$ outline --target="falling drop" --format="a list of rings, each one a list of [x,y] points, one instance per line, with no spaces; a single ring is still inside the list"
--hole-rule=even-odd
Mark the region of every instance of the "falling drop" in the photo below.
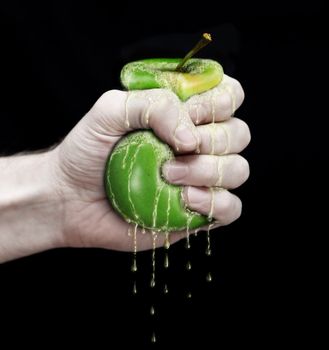
[[[169,267],[169,256],[168,251],[170,247],[169,232],[167,232],[166,231],[164,244],[165,252],[164,267],[167,268]]]
[[[137,270],[137,230],[138,224],[135,224],[134,230],[133,233],[133,250],[134,248],[133,255],[133,261],[131,269],[132,272],[136,272]]]
[[[212,276],[210,272],[209,271],[206,277],[207,282],[211,282],[212,280]]]
[[[168,289],[167,284],[165,284],[164,289],[164,294],[168,294],[169,290]]]
[[[154,331],[151,338],[151,342],[154,343],[157,341],[156,338],[155,332]]]
[[[169,267],[169,261],[168,252],[165,252],[165,254],[164,267],[167,268]]]
[[[153,304],[150,309],[150,313],[153,317],[155,314],[155,310]]]
[[[133,290],[133,294],[136,295],[137,294],[137,290],[136,281],[134,283]]]
[[[210,230],[212,226],[212,224],[210,224],[209,226],[208,224],[207,235],[207,242],[206,255],[209,256],[211,255],[211,245],[210,234]]]
[[[185,247],[186,249],[190,249],[191,248],[189,236],[186,237],[186,242]]]
[[[189,272],[191,270],[192,266],[190,261],[188,261],[186,265],[186,268]]]
[[[131,267],[131,270],[132,272],[136,272],[137,270],[137,263],[135,258],[134,257],[133,263]]]
[[[187,220],[186,231],[186,242],[185,247],[186,249],[190,249],[191,248],[190,241],[190,230],[189,230],[191,222],[193,217],[191,216],[189,216]]]
[[[157,236],[156,232],[152,231],[152,276],[150,284],[150,285],[153,289],[155,286],[155,275],[156,261],[155,257],[156,247],[156,242]]]
[[[165,235],[164,248],[168,250],[170,247],[169,233],[167,231]]]

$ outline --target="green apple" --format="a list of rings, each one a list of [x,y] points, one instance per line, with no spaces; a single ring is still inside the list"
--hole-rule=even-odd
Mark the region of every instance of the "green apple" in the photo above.
[[[173,91],[182,101],[186,101],[191,96],[202,93],[216,86],[221,82],[223,75],[223,70],[220,64],[215,61],[207,59],[189,59],[185,65],[183,71],[175,71],[176,66],[180,63],[181,59],[171,58],[152,58],[129,63],[122,68],[121,75],[121,81],[123,86],[129,90],[135,90],[159,88],[167,88]]]
[[[110,155],[106,164],[105,179],[106,193],[113,208],[128,222],[132,222],[144,228],[161,232],[167,232],[198,228],[209,223],[208,217],[192,211],[185,207],[182,197],[182,186],[178,186],[167,183],[161,174],[162,165],[167,161],[174,158],[173,150],[154,135],[152,131],[143,130],[130,133],[120,140]],[[189,59],[177,72],[177,67],[182,60],[173,58],[156,58],[132,62],[123,67],[121,74],[122,85],[129,90],[134,90],[160,88],[166,88],[174,91],[183,102],[190,97],[213,88],[219,84],[223,77],[223,70],[220,64],[212,60],[204,59]]]

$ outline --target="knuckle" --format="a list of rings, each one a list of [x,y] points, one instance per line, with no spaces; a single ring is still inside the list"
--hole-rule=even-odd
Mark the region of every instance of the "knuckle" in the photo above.
[[[223,113],[228,114],[226,113],[231,114],[232,110],[232,99],[228,92],[227,94],[226,92],[222,94],[221,94],[218,101],[219,107],[219,108],[222,112]]]
[[[222,205],[221,204],[221,209],[219,212],[219,222],[224,225],[227,225],[238,219],[241,215],[242,211],[242,204],[241,199],[234,195],[230,195],[227,192],[228,196],[225,197],[221,199]]]
[[[112,113],[120,106],[124,104],[119,102],[123,102],[126,98],[126,92],[119,90],[109,90],[102,94],[96,102],[93,108],[102,115],[107,115],[111,112]]]
[[[245,93],[243,88],[242,87],[241,83],[239,81],[235,81],[237,82],[236,87],[236,93],[239,98],[240,102],[240,104],[242,104],[245,98]]]
[[[220,196],[217,211],[218,209],[218,214],[220,218],[220,221],[226,222],[228,216],[229,217],[230,216],[232,209],[233,211],[232,199],[228,192],[223,190]]]
[[[239,146],[241,150],[247,147],[251,140],[251,135],[250,130],[248,124],[244,121],[238,118],[233,118],[232,121],[233,122],[232,126],[235,130],[235,137]]]
[[[250,129],[247,123],[243,121],[241,121],[241,134],[242,142],[245,148],[249,144],[251,140],[251,134]]]
[[[238,102],[239,100],[239,104],[240,106],[243,102],[245,98],[245,93],[243,88],[240,82],[237,80],[233,78],[232,79],[232,83],[236,96]]]
[[[240,198],[236,197],[235,205],[236,209],[236,214],[232,221],[236,220],[241,216],[242,212],[242,200],[241,202]]]
[[[101,96],[96,103],[97,103],[100,105],[107,105],[111,103],[112,103],[118,99],[120,99],[127,94],[126,93],[126,92],[119,90],[109,90],[102,94]]]

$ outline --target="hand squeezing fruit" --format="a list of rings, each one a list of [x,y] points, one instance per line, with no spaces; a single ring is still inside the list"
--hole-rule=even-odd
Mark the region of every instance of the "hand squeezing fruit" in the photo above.
[[[126,221],[134,223],[144,228],[160,232],[168,232],[199,228],[209,223],[210,218],[188,209],[184,204],[182,197],[182,187],[173,185],[166,182],[161,175],[161,167],[165,162],[174,158],[174,151],[151,131],[146,130],[129,133],[120,140],[110,155],[106,166],[105,177],[106,192],[112,206]],[[220,64],[215,61],[207,59],[196,59],[191,57],[211,40],[209,33],[204,35],[195,48],[188,53],[183,60],[174,58],[162,58],[148,59],[132,62],[123,67],[121,74],[121,81],[124,87],[130,91],[161,88],[170,90],[176,94],[182,103],[192,96],[208,91],[221,83],[223,76],[223,70]]]

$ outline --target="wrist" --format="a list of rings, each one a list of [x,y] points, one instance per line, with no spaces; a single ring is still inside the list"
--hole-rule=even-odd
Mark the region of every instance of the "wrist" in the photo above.
[[[62,246],[63,242],[62,238],[63,210],[62,200],[59,194],[58,186],[53,168],[54,155],[57,150],[52,150],[47,152],[38,154],[17,156],[0,159],[0,262],[1,262]]]

